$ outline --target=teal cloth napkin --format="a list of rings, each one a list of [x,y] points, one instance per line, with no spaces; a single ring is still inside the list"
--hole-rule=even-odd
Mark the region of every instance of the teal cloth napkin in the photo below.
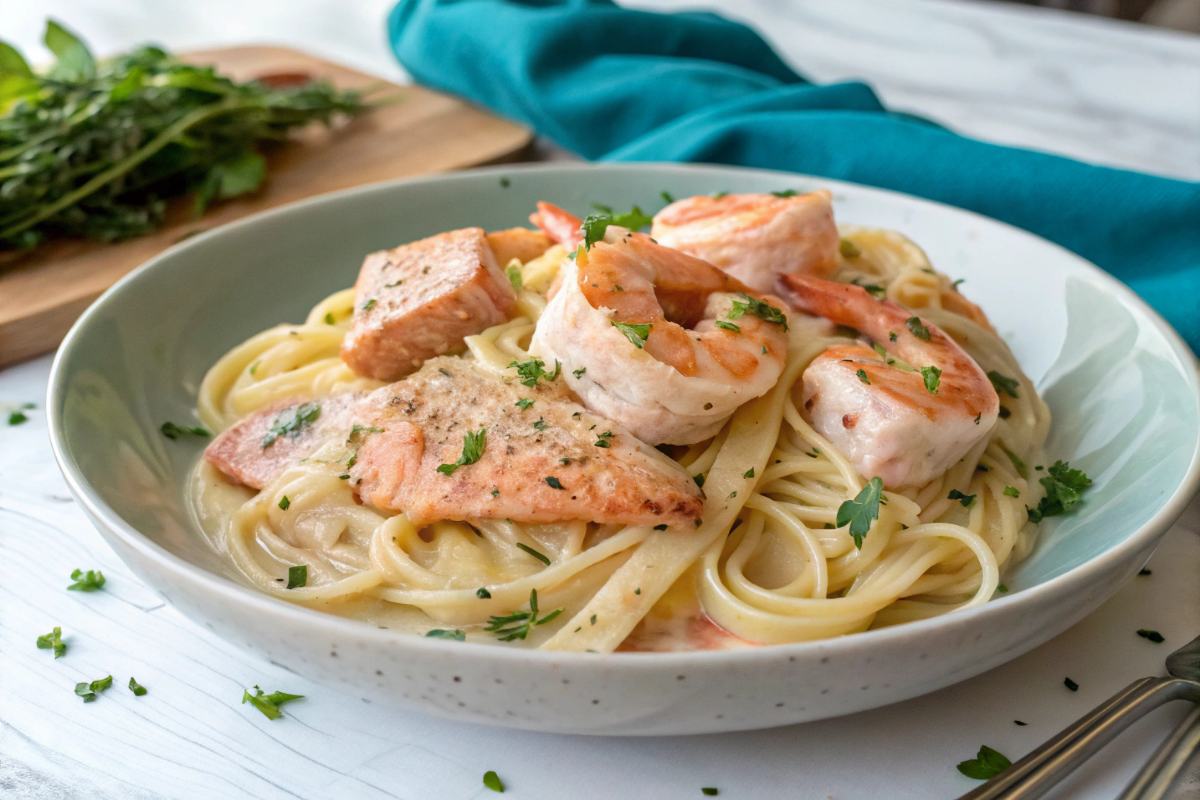
[[[975,141],[916,117],[889,111],[863,82],[816,85],[790,69],[754,30],[710,13],[654,13],[620,8],[609,0],[401,0],[388,19],[390,41],[402,65],[420,82],[467,98],[527,124],[559,144],[590,159],[709,162],[794,171],[882,187],[969,209],[1033,232],[1078,253],[1127,283],[1155,308],[1200,352],[1200,184],[1091,165],[1058,156]]]

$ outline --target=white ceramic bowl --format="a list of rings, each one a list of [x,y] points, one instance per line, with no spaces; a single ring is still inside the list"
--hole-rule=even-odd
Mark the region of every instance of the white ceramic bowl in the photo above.
[[[181,243],[128,276],[93,305],[69,333],[53,366],[48,401],[52,445],[68,483],[101,533],[135,572],[191,618],[229,640],[303,675],[343,689],[457,719],[538,730],[603,734],[679,734],[762,728],[850,713],[912,697],[961,681],[1032,649],[1078,621],[1139,570],[1200,483],[1200,391],[1194,356],[1166,323],[1125,287],[1079,257],[1034,236],[968,212],[894,193],[786,173],[703,166],[629,164],[509,167],[382,184],[331,194],[240,221]],[[263,595],[233,579],[188,517],[182,486],[201,449],[164,440],[156,430],[163,420],[188,418],[202,374],[228,347],[280,321],[299,321],[318,299],[353,282],[363,254],[451,228],[476,225],[491,229],[521,224],[535,200],[545,199],[582,212],[593,202],[656,209],[663,189],[675,196],[723,191],[806,190],[831,187],[839,220],[898,229],[923,246],[939,269],[967,280],[965,289],[1004,334],[1055,414],[1048,453],[1084,469],[1096,482],[1077,512],[1042,523],[1041,540],[1031,557],[1004,577],[1011,593],[980,607],[906,625],[819,642],[736,651],[668,654],[563,654],[421,638],[322,614]]]

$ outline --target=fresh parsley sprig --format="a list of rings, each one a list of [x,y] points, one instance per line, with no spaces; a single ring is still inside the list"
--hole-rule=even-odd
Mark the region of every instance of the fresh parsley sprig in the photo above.
[[[523,362],[511,361],[506,368],[516,368],[522,384],[528,387],[534,387],[539,377],[551,383],[557,378],[561,371],[561,364],[556,358],[554,373],[546,372],[544,362],[537,357]]]
[[[88,570],[85,572],[80,569],[75,569],[70,576],[74,582],[66,588],[77,591],[90,592],[98,590],[102,588],[107,581],[100,570]]]
[[[857,549],[861,549],[864,538],[869,531],[874,520],[878,519],[880,503],[887,504],[882,495],[883,487],[882,481],[878,476],[869,481],[853,500],[846,500],[839,506],[836,517],[836,527],[849,526],[849,532],[854,540]]]
[[[279,692],[274,692],[266,695],[259,686],[254,685],[255,694],[251,695],[249,690],[244,690],[242,704],[249,703],[257,709],[270,720],[274,720],[283,715],[278,707],[285,703],[300,699],[305,696]]]
[[[99,693],[104,691],[111,687],[113,680],[112,675],[89,682],[83,682],[77,683],[74,690],[75,694],[81,697],[85,703],[94,701]]]
[[[565,609],[560,607],[539,618],[537,592],[535,588],[530,594],[529,611],[518,611],[502,616],[491,616],[486,631],[492,632],[502,641],[507,642],[519,639],[525,640],[532,627],[546,624],[561,614]]]
[[[1091,479],[1081,470],[1069,468],[1069,463],[1058,460],[1055,464],[1047,468],[1047,476],[1043,477],[1039,481],[1047,491],[1036,509],[1027,507],[1030,520],[1035,523],[1040,522],[1044,517],[1061,515],[1080,502],[1084,492],[1092,483]]]
[[[482,428],[477,432],[469,432],[465,434],[462,453],[458,460],[451,464],[441,464],[436,471],[450,477],[459,467],[475,464],[482,456],[485,450],[486,442],[486,428]]]
[[[37,637],[36,644],[39,649],[52,649],[55,660],[65,654],[67,646],[62,640],[62,632],[60,627],[54,627],[51,632]]]
[[[788,327],[786,314],[780,309],[772,306],[765,302],[752,297],[744,293],[738,293],[741,299],[733,301],[731,309],[726,315],[728,319],[738,319],[747,314],[758,317],[767,322],[782,325],[784,332],[788,331]]]
[[[277,416],[268,432],[265,436],[261,445],[264,449],[272,444],[281,436],[285,435],[293,439],[299,436],[301,432],[319,418],[321,411],[320,403],[313,402],[307,402],[302,404],[285,409]]]
[[[610,323],[631,342],[639,350],[644,348],[644,345],[651,331],[652,327],[652,323],[637,324],[613,321]]]

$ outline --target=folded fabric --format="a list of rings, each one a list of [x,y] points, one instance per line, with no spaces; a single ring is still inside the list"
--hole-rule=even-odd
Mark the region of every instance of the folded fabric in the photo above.
[[[1092,165],[1039,152],[990,144],[960,136],[933,123],[886,109],[869,87],[859,82],[817,86],[795,72],[753,30],[710,13],[665,14],[623,9],[608,0],[401,0],[389,17],[390,43],[401,62],[418,82],[460,95],[527,124],[559,144],[590,159],[710,162],[794,171],[882,187],[969,209],[1028,230],[1070,249],[1126,282],[1171,322],[1196,352],[1200,352],[1200,184]]]

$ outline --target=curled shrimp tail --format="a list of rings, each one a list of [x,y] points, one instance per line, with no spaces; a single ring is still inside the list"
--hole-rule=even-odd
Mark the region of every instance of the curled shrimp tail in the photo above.
[[[536,226],[548,235],[550,239],[562,245],[569,250],[575,249],[584,240],[580,229],[583,223],[581,219],[559,207],[549,203],[539,201],[537,205],[538,211],[530,215],[529,220]]]

